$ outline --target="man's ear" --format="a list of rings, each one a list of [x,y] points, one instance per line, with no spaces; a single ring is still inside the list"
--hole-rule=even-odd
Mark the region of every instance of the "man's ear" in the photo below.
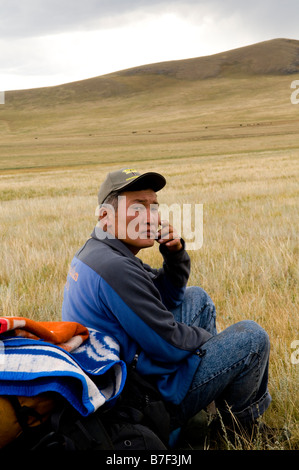
[[[107,219],[108,213],[108,212],[106,208],[104,207],[99,207],[98,210],[98,217],[99,223],[103,231],[107,231],[108,217]]]
[[[107,217],[108,212],[106,207],[102,206],[103,207],[99,207],[98,211],[98,215],[99,219],[100,220],[106,217]]]

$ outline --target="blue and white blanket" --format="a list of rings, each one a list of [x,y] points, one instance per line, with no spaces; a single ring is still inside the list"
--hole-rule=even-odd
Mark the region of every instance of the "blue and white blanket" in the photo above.
[[[63,396],[76,409],[85,417],[106,403],[115,399],[123,389],[126,377],[126,367],[124,362],[119,359],[119,346],[112,338],[98,331],[89,329],[89,338],[80,346],[72,352],[68,352],[56,345],[39,340],[17,337],[0,337],[0,395],[34,396],[46,391],[53,391]]]

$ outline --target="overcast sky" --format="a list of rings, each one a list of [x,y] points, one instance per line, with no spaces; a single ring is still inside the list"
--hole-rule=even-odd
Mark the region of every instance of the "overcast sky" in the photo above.
[[[270,39],[281,37],[299,40],[299,0],[105,0],[0,0],[0,90],[21,89],[55,85],[93,77],[136,66],[163,61],[204,56]]]

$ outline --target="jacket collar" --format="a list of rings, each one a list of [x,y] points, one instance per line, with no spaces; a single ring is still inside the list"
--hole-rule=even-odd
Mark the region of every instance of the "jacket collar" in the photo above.
[[[95,227],[91,235],[92,238],[103,243],[110,246],[114,249],[120,252],[125,256],[129,257],[135,260],[139,260],[122,241],[116,238],[112,235],[108,233],[103,231],[100,227],[96,226]]]

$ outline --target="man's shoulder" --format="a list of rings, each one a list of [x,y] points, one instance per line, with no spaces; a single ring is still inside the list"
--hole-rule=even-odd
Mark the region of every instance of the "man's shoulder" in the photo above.
[[[110,276],[115,276],[119,277],[124,272],[125,272],[137,266],[132,258],[126,256],[116,248],[104,242],[91,238],[86,241],[86,242],[76,254],[76,258],[90,267],[100,275],[105,277]]]

